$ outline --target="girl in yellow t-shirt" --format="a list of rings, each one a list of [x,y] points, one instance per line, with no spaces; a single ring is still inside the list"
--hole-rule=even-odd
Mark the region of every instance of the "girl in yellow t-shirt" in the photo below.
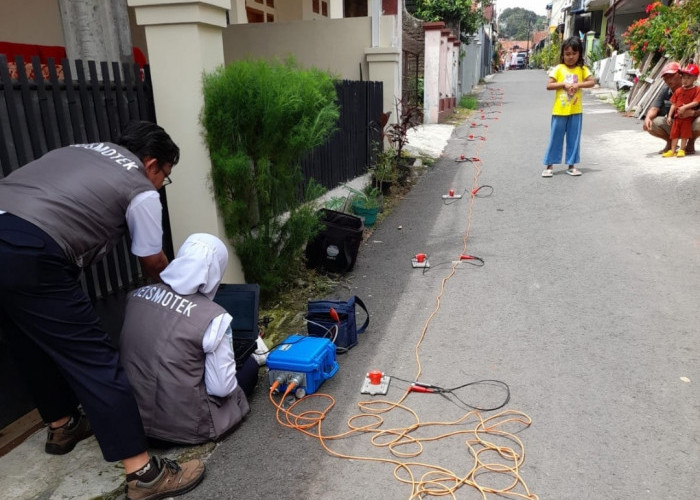
[[[551,70],[548,75],[547,90],[556,90],[552,113],[550,139],[543,163],[547,166],[542,173],[542,177],[553,177],[553,163],[561,163],[563,152],[563,144],[566,140],[566,154],[567,174],[575,176],[581,175],[580,171],[575,168],[575,164],[580,162],[580,142],[582,126],[582,95],[581,88],[589,88],[595,86],[591,71],[584,65],[583,48],[582,43],[579,37],[572,37],[563,42],[561,49],[560,64]]]

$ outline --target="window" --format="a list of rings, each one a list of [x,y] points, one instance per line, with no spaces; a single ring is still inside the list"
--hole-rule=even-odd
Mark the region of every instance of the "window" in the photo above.
[[[246,11],[247,15],[248,23],[261,23],[265,22],[264,13],[258,10],[246,7]]]
[[[325,17],[328,17],[328,1],[324,0],[312,0],[312,9],[314,13],[319,14]]]
[[[257,23],[274,22],[275,18],[275,0],[246,0],[246,11],[249,24],[250,23]]]

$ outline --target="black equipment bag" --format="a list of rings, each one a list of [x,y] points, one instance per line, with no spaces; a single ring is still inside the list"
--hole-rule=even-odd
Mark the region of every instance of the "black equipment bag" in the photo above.
[[[314,239],[308,242],[306,249],[307,266],[316,269],[323,268],[332,272],[343,273],[352,270],[356,260],[358,252],[363,236],[364,224],[361,218],[351,214],[325,209],[321,209],[321,221],[324,226]]]

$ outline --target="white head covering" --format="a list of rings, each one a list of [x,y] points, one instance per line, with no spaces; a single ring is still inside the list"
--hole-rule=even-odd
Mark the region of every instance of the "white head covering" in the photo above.
[[[160,274],[161,279],[175,291],[180,294],[187,295],[200,292],[212,300],[224,274],[228,259],[228,252],[222,241],[213,235],[202,233],[197,233],[189,236],[180,248],[175,258]]]

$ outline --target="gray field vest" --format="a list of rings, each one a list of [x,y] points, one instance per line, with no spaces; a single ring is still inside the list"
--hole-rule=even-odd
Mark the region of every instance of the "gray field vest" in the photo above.
[[[40,158],[18,169],[0,181],[0,209],[13,214],[39,227],[53,238],[63,249],[68,259],[80,267],[87,267],[93,262],[100,259],[116,244],[127,229],[125,217],[126,210],[133,197],[142,192],[155,189],[145,174],[144,167],[135,155],[124,148],[110,143],[76,145],[52,150]]]
[[[164,283],[143,287],[130,293],[120,340],[121,360],[134,391],[147,436],[177,443],[196,444],[218,438],[238,423],[250,410],[243,390],[238,386],[229,397],[221,398],[207,394],[204,380],[205,360],[202,343],[206,328],[215,317],[226,312],[222,307],[200,294],[180,296]]]

